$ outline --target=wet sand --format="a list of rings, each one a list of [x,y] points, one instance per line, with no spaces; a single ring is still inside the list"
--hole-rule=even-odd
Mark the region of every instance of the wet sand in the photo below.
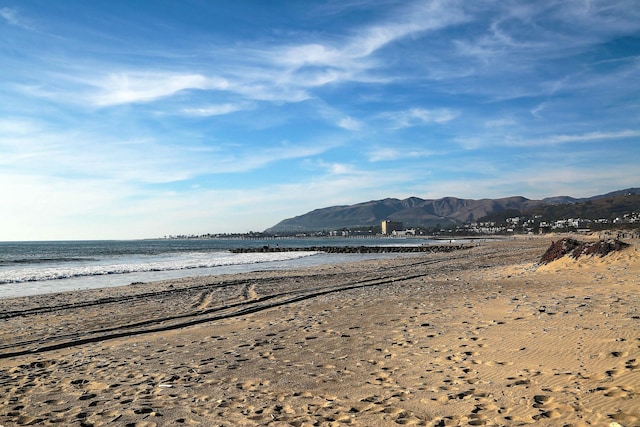
[[[0,301],[0,425],[141,426],[203,425],[210,426],[386,426],[403,425],[448,426],[465,425],[640,426],[640,249],[637,245],[603,258],[563,259],[542,267],[535,264],[551,242],[551,238],[484,243],[465,251],[405,256],[396,259],[317,267],[295,271],[264,272],[179,280]]]

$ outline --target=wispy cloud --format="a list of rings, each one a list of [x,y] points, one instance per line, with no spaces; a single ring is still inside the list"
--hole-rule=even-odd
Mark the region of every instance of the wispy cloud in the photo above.
[[[0,119],[0,135],[4,135],[4,137],[11,136],[30,134],[37,131],[41,128],[41,125],[33,120],[28,118],[18,117],[5,117]]]
[[[541,112],[545,109],[547,108],[547,103],[545,102],[539,104],[532,109],[530,111],[531,115],[535,117],[540,118],[542,117]]]
[[[0,18],[4,19],[7,24],[24,29],[30,31],[35,30],[35,26],[31,20],[21,15],[17,9],[5,7],[0,9]]]
[[[578,153],[583,151],[575,145],[604,141],[627,140],[640,137],[640,130],[628,129],[622,130],[598,131],[572,134],[564,133],[552,133],[552,128],[541,137],[536,137],[540,132],[533,132],[517,122],[509,122],[507,127],[493,126],[487,127],[487,133],[480,135],[467,135],[456,137],[453,142],[464,149],[472,151],[487,148],[503,147],[508,148],[525,148],[538,149],[542,147],[555,147],[560,148],[566,145],[571,145],[576,152],[570,156],[574,159]]]
[[[346,175],[358,175],[363,172],[358,170],[353,165],[348,163],[342,162],[326,162],[322,160],[314,160],[307,162],[310,166],[315,169],[319,169],[325,172],[327,176]]]
[[[392,129],[397,129],[433,123],[440,124],[448,122],[459,116],[459,112],[444,108],[434,109],[415,108],[407,110],[381,113],[378,116],[378,117],[389,122]]]
[[[382,64],[373,57],[375,53],[394,42],[410,36],[441,29],[465,21],[469,19],[458,5],[438,0],[429,2],[418,2],[411,4],[393,16],[389,21],[354,29],[353,33],[344,37],[337,37],[331,41],[303,43],[276,48],[268,55],[278,64],[285,66],[301,85],[311,86],[348,81],[366,81],[372,78],[366,72],[374,68],[379,68]]]
[[[375,197],[379,186],[379,175],[370,171],[353,171],[346,165],[327,165],[326,174],[319,176],[309,176],[296,182],[272,184],[259,184],[246,189],[230,186],[219,188],[198,188],[177,192],[155,187],[132,186],[125,182],[86,179],[81,181],[67,178],[0,174],[0,185],[4,190],[3,195],[14,201],[9,207],[0,211],[0,221],[12,224],[13,234],[2,234],[6,238],[29,234],[44,239],[109,238],[135,238],[156,237],[167,234],[264,230],[294,212],[304,212],[318,207],[318,200],[325,200],[330,204],[345,204],[362,197],[368,199]],[[402,179],[396,176],[388,178],[390,183],[396,183]],[[255,206],[260,206],[261,215],[256,215]],[[67,225],[70,221],[74,223],[73,231]],[[214,218],[225,218],[219,224]]]
[[[627,129],[618,131],[602,132],[599,131],[580,134],[565,134],[551,135],[543,138],[537,139],[520,140],[515,138],[509,138],[505,141],[506,145],[515,146],[534,146],[557,145],[578,142],[588,142],[619,139],[636,138],[640,137],[640,130]]]
[[[636,2],[624,0],[612,2],[598,0],[585,2],[532,2],[467,3],[464,8],[469,14],[474,16],[474,23],[487,26],[468,33],[455,34],[450,45],[436,45],[437,58],[445,56],[447,61],[428,60],[428,75],[458,83],[453,86],[456,93],[468,93],[492,97],[495,101],[541,96],[548,96],[578,88],[600,88],[608,83],[601,80],[609,75],[609,71],[591,69],[583,63],[582,55],[625,35],[640,31],[640,15]],[[478,18],[486,14],[491,17],[488,25]],[[582,64],[576,68],[576,62]]]
[[[392,161],[404,159],[414,159],[432,156],[432,155],[437,154],[435,151],[423,149],[418,149],[418,150],[405,147],[400,148],[386,147],[381,147],[371,150],[368,154],[368,160],[371,162],[375,162]]]
[[[490,120],[489,120],[484,123],[485,128],[500,128],[509,127],[514,125],[517,124],[517,120],[512,117],[502,117]]]
[[[387,21],[355,28],[344,35],[308,42],[278,44],[259,47],[239,47],[231,51],[225,48],[214,50],[211,55],[226,61],[226,66],[215,75],[205,72],[190,73],[162,72],[149,68],[115,65],[121,69],[100,73],[104,66],[99,64],[100,70],[78,70],[70,67],[58,72],[63,79],[83,86],[79,95],[78,88],[70,84],[67,89],[63,87],[49,88],[40,85],[22,86],[34,95],[50,98],[81,101],[85,96],[93,106],[104,107],[150,102],[191,90],[212,91],[221,91],[238,95],[245,99],[275,102],[300,102],[314,97],[310,90],[327,85],[354,81],[369,82],[380,82],[395,78],[390,74],[386,77],[379,71],[386,65],[374,57],[377,52],[396,41],[430,31],[435,31],[469,19],[459,6],[440,1],[432,1],[425,4],[418,2],[407,6]],[[197,68],[204,70],[211,68],[203,64]],[[112,64],[107,64],[107,69],[116,67]],[[189,111],[197,112],[195,107]]]
[[[344,117],[338,121],[338,126],[345,129],[353,131],[356,131],[361,129],[362,125],[359,121],[354,119],[351,117]]]
[[[0,158],[0,165],[7,170],[20,170],[27,176],[50,176],[54,177],[125,182],[136,185],[175,183],[218,174],[237,174],[255,171],[275,163],[316,156],[336,147],[340,142],[336,140],[328,141],[309,141],[293,142],[283,141],[279,144],[262,147],[250,147],[227,143],[199,145],[182,142],[178,145],[170,143],[173,138],[169,135],[164,137],[141,134],[127,137],[109,136],[102,135],[100,130],[78,129],[71,131],[61,131],[41,123],[17,118],[0,120],[0,145],[3,149],[3,154]]]
[[[224,104],[212,105],[208,105],[199,107],[187,108],[183,108],[182,111],[185,115],[203,117],[223,115],[229,114],[235,112],[245,110],[251,108],[248,104],[240,104],[226,103]]]
[[[100,92],[92,97],[93,103],[98,106],[107,106],[139,102],[147,102],[171,95],[184,90],[225,90],[229,85],[225,79],[208,77],[199,74],[149,73],[123,73],[121,74],[110,74],[106,78],[94,83]]]

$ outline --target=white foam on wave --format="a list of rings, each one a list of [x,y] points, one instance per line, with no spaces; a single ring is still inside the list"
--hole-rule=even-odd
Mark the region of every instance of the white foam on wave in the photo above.
[[[114,258],[108,261],[81,261],[83,262],[42,264],[36,267],[32,266],[0,270],[0,284],[32,282],[74,278],[79,277],[113,275],[133,273],[155,272],[204,268],[274,262],[292,260],[317,254],[318,252],[307,251],[301,252],[246,253],[234,254],[228,252],[210,253],[196,252],[192,253],[168,254],[160,256],[149,256],[130,258],[125,262],[117,262],[118,258]]]
[[[336,264],[373,259],[381,259],[394,258],[401,254],[391,253],[365,254],[330,254],[314,252],[292,252],[288,253],[259,253],[235,254],[227,253],[218,260],[213,267],[187,267],[179,269],[156,271],[138,271],[129,273],[82,276],[52,280],[27,281],[18,283],[7,283],[0,285],[0,298],[21,297],[76,290],[104,288],[127,285],[140,282],[145,283],[162,280],[172,280],[187,277],[208,276],[224,274],[233,274],[267,270],[287,270],[329,264]]]

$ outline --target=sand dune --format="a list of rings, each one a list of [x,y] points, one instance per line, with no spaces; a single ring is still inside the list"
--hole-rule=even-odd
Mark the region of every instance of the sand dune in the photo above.
[[[541,267],[535,264],[551,240],[539,239],[485,243],[464,253],[415,255],[397,259],[330,266],[287,272],[265,272],[133,285],[125,287],[0,301],[0,425],[155,426],[194,425],[221,426],[391,426],[398,425],[453,426],[461,425],[640,426],[640,252],[637,244],[604,258],[562,259]]]

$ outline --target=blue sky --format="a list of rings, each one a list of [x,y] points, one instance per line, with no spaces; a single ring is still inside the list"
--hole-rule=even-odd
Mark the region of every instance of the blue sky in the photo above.
[[[521,195],[533,199],[561,195],[583,197],[640,185],[640,3],[636,0],[444,1],[344,0],[314,1],[56,1],[0,1],[0,240],[139,238],[174,234],[260,231],[282,220],[318,208],[392,197],[438,198],[448,196],[479,199]]]

